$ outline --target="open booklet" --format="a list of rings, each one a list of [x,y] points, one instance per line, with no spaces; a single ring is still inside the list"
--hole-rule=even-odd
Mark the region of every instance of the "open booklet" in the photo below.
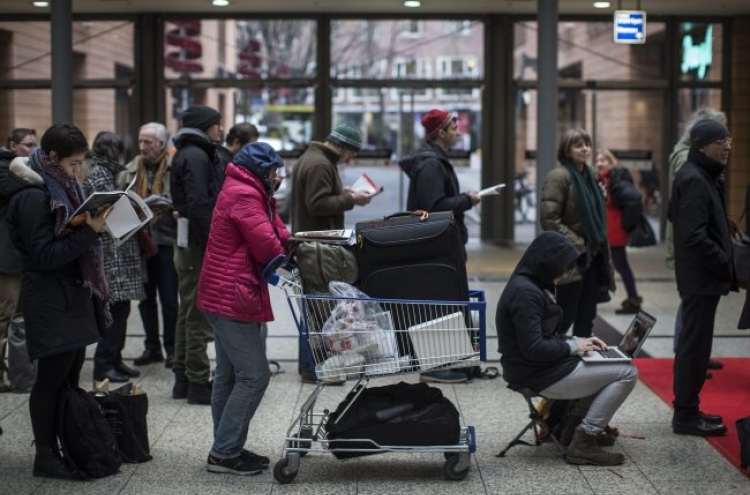
[[[364,172],[349,188],[353,191],[360,191],[368,193],[373,196],[381,193],[385,189],[381,186],[377,186],[375,182]]]
[[[106,212],[106,229],[115,241],[115,245],[119,246],[127,240],[150,221],[154,215],[148,204],[139,196],[131,190],[135,183],[135,177],[124,191],[93,192],[73,214],[71,218],[87,211],[94,217],[109,206],[113,206]]]

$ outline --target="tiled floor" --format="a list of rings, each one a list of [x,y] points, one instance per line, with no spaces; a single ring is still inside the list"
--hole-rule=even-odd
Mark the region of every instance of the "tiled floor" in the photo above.
[[[672,435],[669,425],[670,408],[640,383],[613,421],[625,433],[646,438],[621,438],[614,449],[627,455],[625,465],[614,468],[576,467],[565,463],[552,445],[513,448],[504,459],[494,457],[526,422],[525,404],[519,396],[507,390],[503,380],[479,380],[472,383],[441,387],[461,412],[464,423],[476,426],[478,447],[467,478],[456,483],[442,479],[443,456],[432,454],[387,454],[340,462],[328,453],[306,455],[297,478],[292,484],[279,485],[270,472],[250,478],[211,474],[205,471],[205,460],[212,441],[210,407],[190,405],[170,398],[172,374],[160,364],[142,368],[150,401],[149,424],[153,461],[139,465],[124,465],[120,473],[104,480],[77,484],[31,477],[33,453],[27,395],[0,394],[0,424],[6,433],[0,437],[0,495],[83,493],[98,494],[321,494],[373,494],[410,493],[414,495],[454,494],[722,494],[750,493],[750,482],[702,439]],[[272,457],[272,463],[281,457],[285,434],[303,401],[314,391],[312,385],[301,385],[295,372],[296,332],[282,293],[272,288],[277,320],[270,325],[269,358],[281,360],[285,373],[274,377],[251,427],[248,448]],[[661,247],[631,251],[630,256],[647,309],[659,319],[645,350],[655,357],[671,356],[671,336],[677,299],[672,273],[664,267]],[[495,361],[494,306],[522,249],[499,248],[473,243],[469,246],[471,286],[486,290],[490,358]],[[714,356],[750,356],[750,343],[745,333],[734,329],[745,294],[732,294],[721,302],[716,329]],[[130,360],[142,351],[142,329],[135,304],[125,354]],[[623,296],[619,293],[612,302],[600,306],[600,315],[613,326],[621,329],[630,317],[613,314]],[[328,387],[318,401],[319,408],[335,408],[349,387]],[[372,386],[416,378],[406,374],[371,381]],[[91,361],[87,362],[82,376],[91,378]],[[722,379],[720,370],[713,379]]]

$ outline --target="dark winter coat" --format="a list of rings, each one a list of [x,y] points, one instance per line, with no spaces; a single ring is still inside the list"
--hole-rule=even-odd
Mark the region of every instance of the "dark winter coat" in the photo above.
[[[444,150],[431,141],[426,141],[414,154],[399,161],[399,165],[410,179],[407,203],[407,210],[412,211],[419,209],[431,212],[452,211],[464,245],[468,240],[468,232],[464,219],[464,212],[472,208],[473,204],[470,197],[464,193],[460,193],[458,178]]]
[[[6,190],[7,178],[9,171],[10,164],[16,157],[12,151],[6,148],[0,148],[0,273],[7,274],[20,275],[21,269],[20,255],[11,241],[6,220],[11,192]]]
[[[724,166],[697,150],[691,148],[688,155],[688,160],[676,174],[671,193],[668,213],[673,223],[674,235],[675,273],[679,293],[703,295],[725,295],[736,286],[733,267],[733,254],[725,205],[725,195],[724,184],[721,178]]]
[[[556,303],[552,294],[554,290],[554,279],[574,264],[579,254],[571,240],[556,232],[542,232],[528,247],[509,280],[498,302],[495,319],[504,378],[512,389],[527,388],[540,392],[566,376],[576,367],[580,359],[574,355],[568,338],[556,334],[555,330],[562,315],[562,310]]]
[[[344,212],[352,209],[355,205],[353,196],[344,190],[337,168],[337,163],[340,158],[339,153],[320,142],[311,142],[308,148],[300,157],[293,169],[292,173],[291,224],[294,232],[302,231],[344,229]]]
[[[85,224],[80,226],[64,237],[56,238],[54,234],[55,216],[50,207],[50,198],[42,178],[30,169],[16,160],[12,165],[7,184],[12,194],[8,215],[9,232],[15,246],[20,251],[23,270],[21,293],[29,357],[33,360],[81,348],[98,341],[99,333],[93,300],[88,290],[84,288],[78,261],[81,256],[86,256],[91,246],[96,242],[98,234]]]
[[[620,167],[609,170],[607,185],[608,195],[607,205],[608,213],[608,230],[611,226],[610,221],[609,211],[612,205],[620,212],[616,227],[621,229],[624,233],[624,243],[614,243],[609,239],[610,246],[623,246],[627,244],[627,233],[632,231],[643,213],[642,195],[640,191],[635,185],[631,175],[627,169]]]
[[[177,151],[172,159],[170,179],[170,187],[174,208],[180,216],[188,218],[188,241],[190,246],[196,246],[205,249],[208,239],[211,217],[223,178],[223,172],[216,145],[210,142],[207,136],[197,129],[183,128],[172,138]]]

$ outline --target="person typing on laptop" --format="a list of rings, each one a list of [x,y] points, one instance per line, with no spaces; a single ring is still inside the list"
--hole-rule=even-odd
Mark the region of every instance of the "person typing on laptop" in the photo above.
[[[633,389],[637,380],[637,369],[629,362],[602,363],[595,365],[586,365],[580,357],[585,352],[609,350],[607,344],[597,337],[571,338],[555,333],[563,312],[554,297],[555,283],[571,270],[575,270],[579,253],[571,241],[557,232],[548,231],[542,233],[534,239],[517,265],[498,302],[496,317],[496,325],[504,378],[512,389],[528,388],[549,399],[576,399],[565,428],[572,438],[566,455],[566,461],[572,464],[617,465],[624,463],[624,454],[605,451],[602,446],[614,445],[615,436],[606,430],[609,422]]]

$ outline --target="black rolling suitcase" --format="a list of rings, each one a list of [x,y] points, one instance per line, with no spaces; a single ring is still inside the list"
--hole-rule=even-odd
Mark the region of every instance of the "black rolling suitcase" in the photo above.
[[[381,220],[373,220],[356,223],[356,229],[360,283],[361,288],[369,297],[403,299],[467,301],[469,295],[463,245],[452,212],[441,212],[431,213],[425,218],[419,213],[397,213]]]

